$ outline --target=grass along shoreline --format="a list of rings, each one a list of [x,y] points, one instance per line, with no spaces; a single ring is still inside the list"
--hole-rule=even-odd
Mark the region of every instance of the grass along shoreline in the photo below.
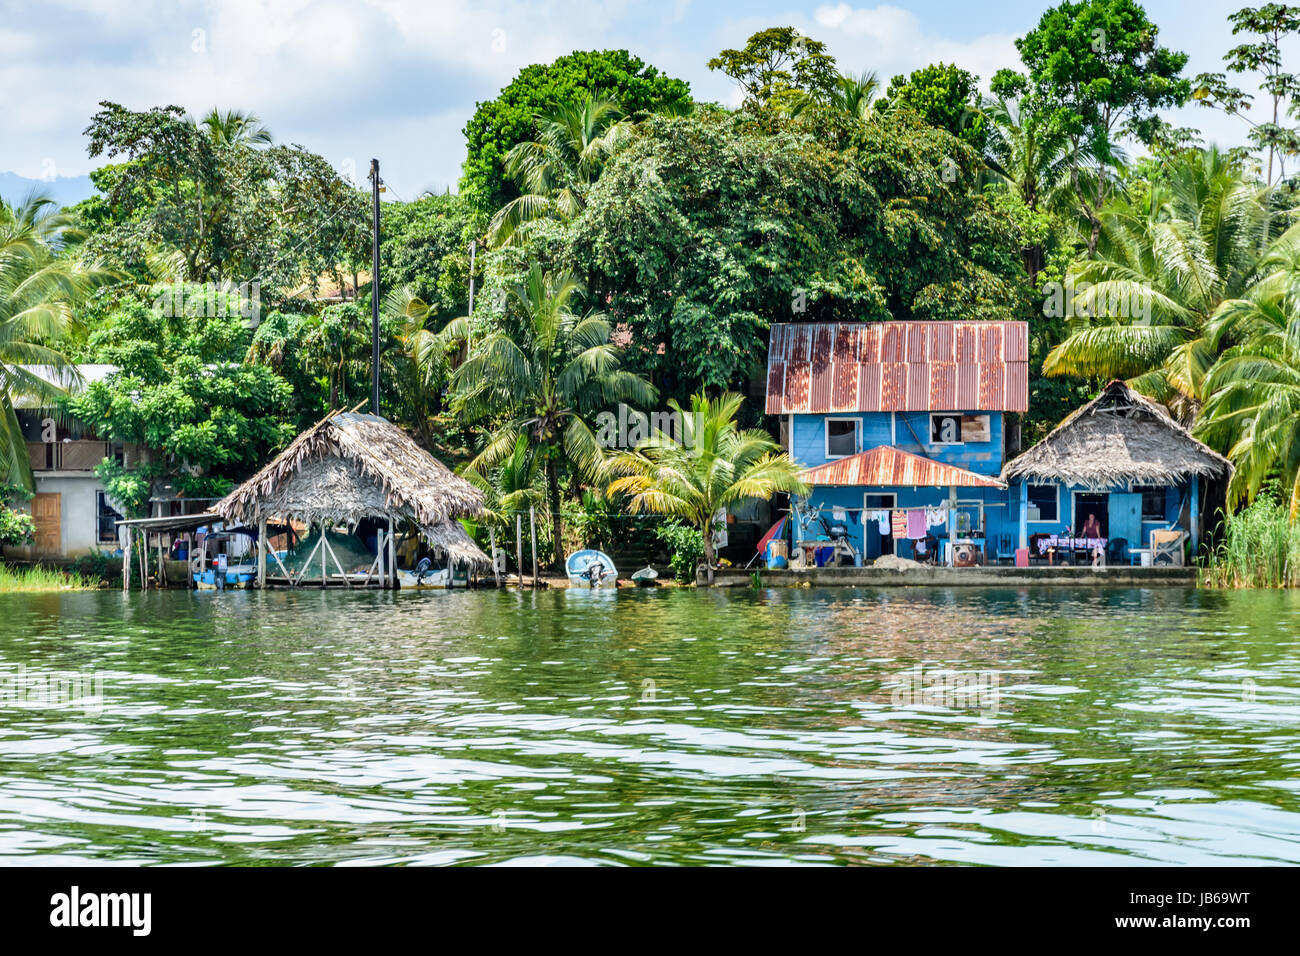
[[[1224,588],[1279,588],[1300,587],[1300,523],[1292,521],[1286,507],[1272,500],[1261,498],[1228,519],[1224,526],[1223,538],[1205,563],[1205,581],[1209,586]]]
[[[37,565],[17,567],[0,562],[0,593],[11,592],[39,592],[94,589],[98,586],[74,568],[62,569],[53,569]]]

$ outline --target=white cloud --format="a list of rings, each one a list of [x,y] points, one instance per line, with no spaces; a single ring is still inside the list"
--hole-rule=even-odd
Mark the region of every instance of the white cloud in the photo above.
[[[874,70],[886,85],[893,75],[909,73],[930,63],[954,63],[979,77],[981,88],[986,90],[992,75],[1002,67],[1019,68],[1020,62],[1014,43],[1015,35],[1007,33],[990,33],[963,40],[948,39],[932,31],[912,12],[889,5],[856,9],[845,2],[832,6],[821,6],[814,11],[814,18],[819,27],[816,38],[826,43],[844,71]]]

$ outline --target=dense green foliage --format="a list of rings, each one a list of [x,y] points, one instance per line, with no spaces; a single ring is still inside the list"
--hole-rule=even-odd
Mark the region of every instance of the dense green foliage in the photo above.
[[[650,120],[646,132],[615,157],[594,189],[574,231],[574,259],[589,268],[593,288],[608,298],[608,312],[632,330],[631,364],[663,377],[665,390],[682,398],[701,385],[715,389],[741,384],[763,361],[768,326],[775,320],[1005,318],[1021,310],[1019,251],[1009,225],[969,184],[976,179],[977,156],[950,137],[904,113],[869,124],[845,123],[829,143],[813,136],[801,122],[773,119],[759,126],[742,115],[707,113],[692,117]],[[944,176],[952,163],[961,175]]]
[[[1276,4],[1232,14],[1228,73],[1260,71],[1269,115],[1250,125],[1245,146],[1199,147],[1197,131],[1173,128],[1160,114],[1190,97],[1241,116],[1253,99],[1218,73],[1184,79],[1185,54],[1160,45],[1158,27],[1134,0],[1068,0],[1049,8],[1017,42],[1022,69],[998,71],[985,98],[961,64],[933,63],[881,85],[873,72],[843,73],[823,43],[786,26],[762,29],[707,62],[741,87],[740,109],[692,103],[688,86],[624,51],[581,51],[527,67],[470,118],[461,192],[383,205],[380,410],[484,490],[488,511],[473,533],[513,534],[513,516],[537,509],[543,559],[560,561],[567,547],[673,525],[625,513],[649,510],[685,519],[668,544],[683,575],[713,546],[705,531],[719,502],[791,487],[795,465],[775,454],[758,403],[706,396],[755,389],[775,321],[1029,320],[1031,410],[1019,422],[1028,445],[1115,376],[1160,401],[1236,465],[1228,502],[1238,508],[1275,486],[1300,514],[1300,321],[1293,289],[1300,271],[1296,184],[1285,177],[1300,136],[1288,124],[1300,84],[1284,63],[1284,40],[1300,32],[1300,14]],[[143,456],[100,466],[115,501],[135,514],[156,494],[219,495],[329,410],[367,404],[371,384],[369,223],[365,195],[305,148],[279,145],[253,113],[216,111],[197,119],[169,105],[138,112],[104,101],[87,129],[90,156],[114,160],[93,174],[103,194],[58,217],[45,207],[0,208],[0,452],[11,483],[31,481],[12,403],[18,396],[60,398],[22,366],[105,361],[121,371],[65,401],[67,410],[111,438],[144,448]],[[645,410],[661,396],[709,417],[707,464],[666,443],[610,454],[592,423],[620,402]],[[470,310],[470,243],[476,243],[474,308]],[[260,302],[236,295],[239,283],[259,286]]]
[[[113,498],[136,515],[144,513],[155,481],[164,481],[189,498],[219,497],[290,439],[295,429],[285,420],[293,396],[289,384],[267,366],[243,363],[252,334],[239,316],[183,314],[165,317],[138,299],[127,299],[90,338],[87,349],[98,361],[117,365],[118,371],[106,380],[94,382],[65,402],[68,412],[84,422],[93,422],[103,438],[141,445],[147,458],[137,467],[126,468],[107,460],[99,469]]]
[[[905,108],[917,113],[929,125],[946,130],[978,150],[984,148],[987,137],[986,119],[979,111],[977,77],[957,66],[940,63],[913,72],[908,76],[895,76],[876,108],[883,110]]]
[[[690,104],[689,84],[665,75],[624,50],[607,51],[575,51],[548,64],[534,64],[523,69],[494,99],[477,104],[476,111],[463,130],[469,150],[459,191],[472,208],[484,215],[490,215],[518,193],[504,172],[506,156],[515,145],[536,139],[539,132],[535,121],[538,113],[555,105],[576,103],[586,96],[613,98],[624,113],[631,114]]]
[[[32,494],[23,487],[0,483],[0,545],[24,545],[30,543],[33,539],[35,528],[31,515],[14,507],[29,500]]]
[[[694,581],[697,568],[704,559],[705,551],[703,534],[700,529],[674,518],[666,520],[656,527],[655,534],[658,539],[668,550],[670,567],[676,580],[680,583],[690,583]]]

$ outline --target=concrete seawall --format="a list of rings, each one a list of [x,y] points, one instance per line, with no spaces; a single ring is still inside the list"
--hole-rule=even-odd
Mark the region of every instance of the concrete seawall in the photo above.
[[[995,567],[956,568],[939,567],[902,570],[847,567],[800,570],[758,570],[763,587],[837,586],[888,587],[901,586],[952,587],[1062,586],[1140,587],[1196,586],[1198,569],[1190,567],[1138,567],[1116,566],[1105,567],[1077,566],[1020,568],[999,566]],[[753,571],[728,569],[715,572],[715,587],[751,587]],[[702,573],[697,579],[698,584],[705,584]]]

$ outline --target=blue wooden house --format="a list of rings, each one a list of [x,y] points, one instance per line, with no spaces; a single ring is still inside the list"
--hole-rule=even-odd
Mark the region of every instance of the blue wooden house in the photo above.
[[[888,553],[952,563],[973,552],[977,561],[1040,559],[1053,540],[1075,541],[1089,531],[1109,546],[1109,560],[1128,560],[1129,550],[1150,547],[1152,532],[1182,527],[1197,546],[1202,530],[1204,489],[1231,472],[1227,461],[1191,437],[1158,406],[1116,381],[1033,448],[1008,463],[1009,414],[1028,411],[1028,327],[1024,322],[884,322],[876,323],[795,323],[773,325],[767,372],[766,411],[781,417],[783,442],[813,490],[792,502],[792,543],[827,538],[828,525],[848,525],[850,542],[865,563]],[[913,513],[924,513],[924,529]]]
[[[1014,549],[1015,518],[1001,473],[1006,455],[1005,414],[1028,409],[1028,327],[1024,322],[785,323],[773,326],[767,373],[767,413],[782,416],[784,441],[792,456],[807,468],[802,476],[814,487],[810,495],[793,503],[794,542],[824,535],[823,516],[849,525],[853,545],[867,561],[888,553],[921,558],[936,548],[943,559],[951,559],[953,543],[972,543],[984,555]],[[881,513],[930,509],[925,534],[901,534]]]

